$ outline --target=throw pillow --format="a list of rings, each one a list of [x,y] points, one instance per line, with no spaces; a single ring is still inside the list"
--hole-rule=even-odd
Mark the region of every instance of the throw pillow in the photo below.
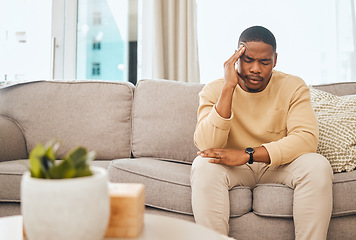
[[[353,171],[356,167],[356,95],[336,96],[327,92],[312,88],[310,88],[311,94],[311,102],[315,113],[319,123],[319,142],[317,150],[318,153],[326,157],[330,162],[334,172]]]

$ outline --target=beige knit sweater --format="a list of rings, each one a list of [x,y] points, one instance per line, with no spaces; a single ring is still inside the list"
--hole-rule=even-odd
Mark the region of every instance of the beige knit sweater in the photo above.
[[[198,111],[198,121],[194,137],[195,144],[201,150],[212,148],[220,148],[243,149],[247,147],[253,147],[264,146],[267,150],[271,160],[271,164],[276,166],[288,163],[292,161],[299,156],[306,153],[316,152],[318,140],[318,125],[310,100],[310,94],[309,89],[302,79],[297,77],[273,70],[272,76],[268,85],[263,91],[256,93],[245,92],[238,84],[235,90],[233,97],[231,118],[227,119],[221,117],[215,109],[215,105],[220,95],[224,83],[224,79],[218,79],[206,85],[200,93],[200,105]]]

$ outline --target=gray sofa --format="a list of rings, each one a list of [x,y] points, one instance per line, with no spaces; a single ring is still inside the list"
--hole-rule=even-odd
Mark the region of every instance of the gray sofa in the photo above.
[[[59,157],[75,146],[82,145],[97,152],[97,160],[91,164],[108,168],[109,177],[112,182],[137,182],[144,183],[146,187],[146,212],[165,215],[194,221],[191,206],[191,192],[189,180],[191,163],[196,156],[197,149],[193,142],[193,133],[195,128],[198,103],[198,94],[202,88],[203,84],[192,84],[161,80],[142,80],[135,86],[129,83],[123,83],[78,81],[74,82],[42,81],[20,84],[0,89],[0,216],[20,214],[20,186],[21,176],[26,169],[28,154],[35,145],[40,142],[45,143],[54,138],[61,140],[62,145],[59,151]],[[230,191],[231,205],[230,236],[239,239],[294,239],[294,229],[292,215],[293,190],[283,185],[267,184],[259,185],[253,189],[246,187],[235,187]],[[329,229],[328,239],[356,239],[356,171],[334,174],[334,201],[333,214]],[[356,94],[356,83],[340,83],[315,87],[338,95]]]

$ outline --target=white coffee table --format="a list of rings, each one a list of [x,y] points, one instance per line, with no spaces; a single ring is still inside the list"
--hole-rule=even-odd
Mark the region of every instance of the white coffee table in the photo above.
[[[143,231],[138,238],[107,238],[104,240],[118,240],[122,239],[141,240],[194,240],[198,239],[211,240],[223,240],[232,239],[219,234],[214,231],[200,225],[187,221],[179,219],[163,216],[154,215],[150,214],[145,214],[144,227]],[[22,216],[13,216],[7,217],[0,218],[0,239],[13,240],[25,240],[22,233]]]

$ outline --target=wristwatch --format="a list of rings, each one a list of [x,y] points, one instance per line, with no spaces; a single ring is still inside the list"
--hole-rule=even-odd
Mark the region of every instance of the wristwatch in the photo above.
[[[250,156],[248,163],[251,164],[253,164],[254,160],[253,159],[253,154],[255,151],[253,148],[249,147],[245,149],[245,152],[249,154]]]

